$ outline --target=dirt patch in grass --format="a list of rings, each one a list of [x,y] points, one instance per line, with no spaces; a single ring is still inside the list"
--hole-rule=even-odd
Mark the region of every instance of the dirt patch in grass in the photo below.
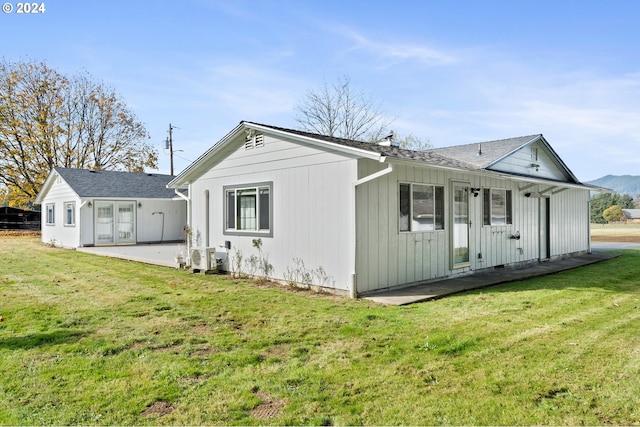
[[[621,242],[636,243],[640,243],[640,236],[591,236],[591,240],[597,242]]]
[[[277,417],[280,413],[281,409],[285,406],[285,402],[278,400],[272,399],[267,393],[259,392],[254,393],[263,403],[262,403],[250,411],[250,415],[258,419],[269,419]]]
[[[0,237],[5,238],[5,237],[14,238],[39,237],[40,237],[41,233],[40,231],[26,230],[0,230]]]
[[[273,359],[273,358],[282,360],[286,358],[288,354],[287,347],[282,345],[275,345],[268,348],[262,355],[264,360]]]
[[[218,349],[210,347],[206,346],[208,347],[203,347],[195,349],[190,352],[190,356],[193,357],[205,357],[216,354],[220,352]]]
[[[142,413],[143,416],[156,416],[161,417],[172,413],[175,408],[171,403],[162,400],[158,400],[145,409]]]

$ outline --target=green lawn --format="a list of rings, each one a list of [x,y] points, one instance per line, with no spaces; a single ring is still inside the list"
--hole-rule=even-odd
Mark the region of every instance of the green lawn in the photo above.
[[[510,284],[405,307],[387,307],[360,300],[352,300],[247,283],[234,283],[221,276],[205,276],[47,247],[31,239],[0,238],[0,424],[41,425],[206,425],[310,425],[424,425],[428,424],[479,425],[565,425],[640,424],[640,251],[627,251],[619,258],[552,276]]]

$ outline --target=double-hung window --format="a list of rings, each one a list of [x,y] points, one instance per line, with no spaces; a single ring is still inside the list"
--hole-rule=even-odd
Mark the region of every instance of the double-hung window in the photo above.
[[[420,231],[432,231],[444,229],[444,187],[425,184],[419,184],[399,183],[399,229],[401,232]]]
[[[224,186],[224,234],[249,235],[257,235],[269,237],[273,235],[273,223],[272,204],[273,182],[262,183],[237,186]]]
[[[73,202],[65,202],[64,205],[65,212],[65,216],[64,225],[67,226],[75,226],[75,203]]]
[[[483,224],[496,226],[512,224],[512,194],[511,190],[497,189],[484,189],[483,194]]]
[[[53,203],[49,203],[51,204],[46,204],[46,224],[49,225],[55,225],[55,204]]]

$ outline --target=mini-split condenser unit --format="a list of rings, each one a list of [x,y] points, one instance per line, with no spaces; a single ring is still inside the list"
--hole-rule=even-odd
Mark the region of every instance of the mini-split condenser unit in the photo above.
[[[198,270],[202,272],[213,272],[217,271],[216,251],[215,248],[192,248],[190,252],[191,268],[193,270]]]

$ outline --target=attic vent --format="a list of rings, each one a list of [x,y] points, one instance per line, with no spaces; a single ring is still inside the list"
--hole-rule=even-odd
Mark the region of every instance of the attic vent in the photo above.
[[[248,150],[248,149],[259,148],[264,146],[264,137],[261,133],[256,135],[248,135],[245,141],[244,147]]]

